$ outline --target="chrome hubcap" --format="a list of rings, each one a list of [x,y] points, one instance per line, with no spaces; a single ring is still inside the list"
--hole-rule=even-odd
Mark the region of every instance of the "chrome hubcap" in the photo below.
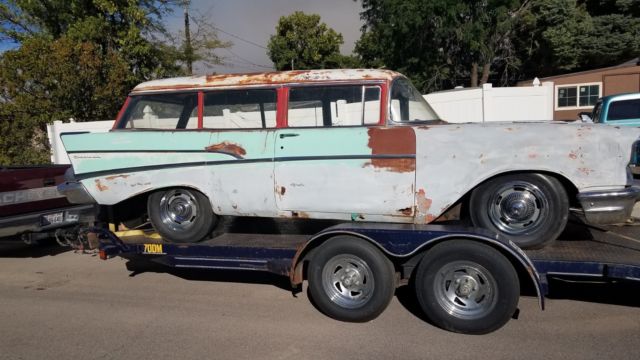
[[[458,261],[446,265],[439,270],[434,286],[434,292],[439,305],[443,307],[447,313],[459,318],[470,319],[475,319],[483,317],[494,308],[497,302],[496,285],[495,279],[491,275],[485,268],[475,263],[462,261]]]
[[[548,200],[542,191],[536,186],[532,184],[523,182],[511,182],[505,184],[499,188],[490,200],[488,214],[491,221],[497,228],[506,233],[513,234],[519,234],[530,230],[540,225],[541,221],[545,218],[548,212]]]
[[[161,199],[160,204],[160,216],[163,223],[173,230],[178,231],[183,231],[188,229],[193,225],[198,213],[197,202],[193,194],[187,190],[181,189],[177,189],[166,192]]]
[[[360,307],[368,301],[374,288],[374,280],[369,266],[361,259],[354,255],[337,255],[328,261],[325,265],[322,272],[322,283],[324,291],[333,302],[342,307],[351,309]]]

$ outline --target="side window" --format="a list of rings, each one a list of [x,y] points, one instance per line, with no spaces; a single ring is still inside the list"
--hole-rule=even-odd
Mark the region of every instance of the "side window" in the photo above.
[[[203,127],[217,129],[258,128],[272,128],[276,127],[276,108],[277,98],[276,91],[272,89],[255,89],[253,90],[224,90],[207,92],[204,96]]]
[[[159,94],[134,96],[124,115],[123,127],[131,129],[184,129],[197,128],[198,124],[197,113],[197,94],[193,93],[186,94]]]
[[[629,100],[623,100],[611,102],[609,105],[607,120],[621,120],[636,119],[640,119],[640,99],[633,99]]]
[[[349,85],[345,86],[315,86],[291,88],[289,94],[288,123],[289,127],[356,126],[366,124],[378,124],[380,117],[380,87],[376,86]]]

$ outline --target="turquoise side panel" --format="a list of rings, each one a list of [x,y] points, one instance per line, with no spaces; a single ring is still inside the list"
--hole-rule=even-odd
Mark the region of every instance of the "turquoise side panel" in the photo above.
[[[76,174],[99,172],[127,173],[135,168],[168,165],[166,166],[185,165],[193,162],[203,166],[208,162],[254,160],[272,161],[275,130],[260,130],[258,131],[228,131],[224,132],[196,131],[114,131],[107,133],[75,134],[62,135],[62,140],[69,155]]]

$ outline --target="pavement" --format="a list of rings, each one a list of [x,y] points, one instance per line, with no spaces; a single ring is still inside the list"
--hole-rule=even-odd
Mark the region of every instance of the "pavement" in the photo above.
[[[357,324],[340,322],[324,316],[310,302],[305,291],[293,297],[285,278],[268,274],[249,272],[175,270],[143,260],[116,258],[101,262],[95,255],[78,253],[55,246],[32,247],[17,243],[0,244],[0,359],[147,359],[421,359],[638,359],[640,351],[640,285],[628,283],[615,284],[554,282],[546,310],[541,312],[535,297],[523,296],[519,302],[520,316],[494,333],[478,336],[455,334],[438,329],[425,321],[408,287],[399,288],[389,307],[379,318],[367,323]],[[627,227],[624,235],[640,239],[640,227]]]

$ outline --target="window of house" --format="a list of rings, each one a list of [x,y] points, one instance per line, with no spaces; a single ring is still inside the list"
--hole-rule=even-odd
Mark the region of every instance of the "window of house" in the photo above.
[[[589,108],[594,106],[601,95],[601,83],[593,83],[591,84],[585,84],[567,85],[557,86],[557,109],[568,108],[566,109],[575,108]]]
[[[276,109],[277,97],[275,89],[253,89],[251,90],[224,90],[208,92],[204,93],[203,127],[217,129],[256,128],[276,128]]]
[[[353,126],[379,123],[380,117],[380,86],[347,85],[345,86],[315,86],[291,88],[289,92],[288,125],[292,127]]]

